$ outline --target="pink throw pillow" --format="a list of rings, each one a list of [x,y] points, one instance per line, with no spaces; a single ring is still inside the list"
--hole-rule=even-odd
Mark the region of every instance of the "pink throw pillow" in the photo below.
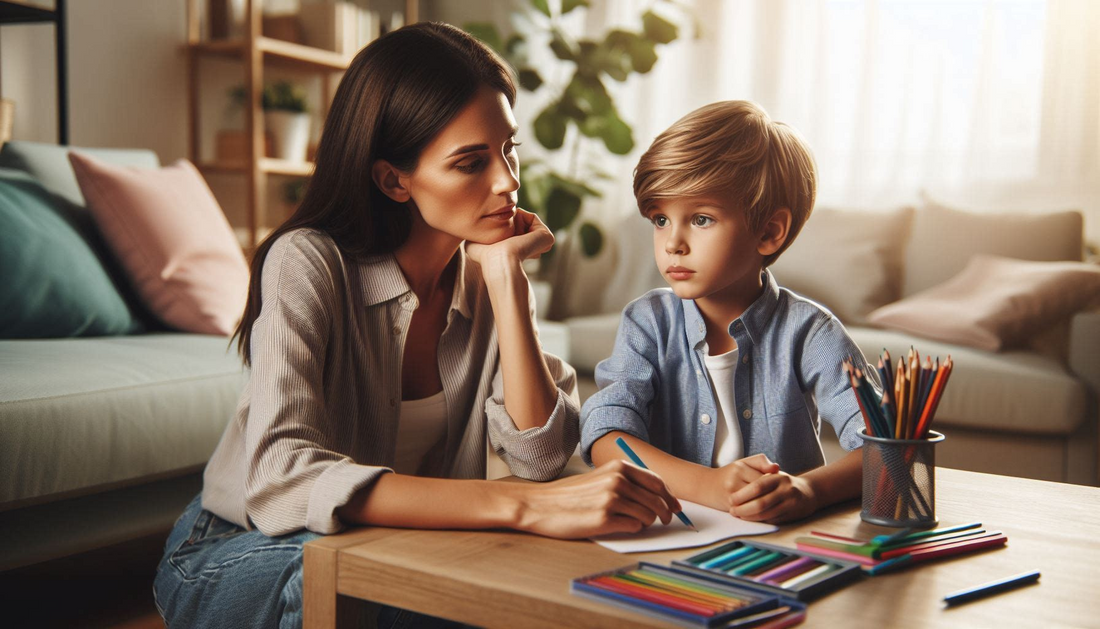
[[[988,255],[975,255],[961,273],[944,283],[873,311],[867,318],[874,325],[898,330],[926,338],[992,351],[1023,345],[1029,336],[1040,332],[1087,307],[1100,304],[1100,266],[1077,262],[1035,262]]]
[[[240,247],[221,209],[203,178],[191,163],[182,159],[169,166],[157,169],[113,166],[77,152],[69,152],[69,158],[89,210],[109,246],[117,257],[146,305],[169,326],[188,332],[227,335],[232,333],[243,311],[248,288],[249,271]]]

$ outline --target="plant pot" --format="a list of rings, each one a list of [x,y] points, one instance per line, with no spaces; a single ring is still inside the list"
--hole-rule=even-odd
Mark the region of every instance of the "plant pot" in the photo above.
[[[275,158],[296,162],[304,162],[306,158],[310,131],[310,116],[305,113],[275,110],[265,112],[265,124],[273,139]]]

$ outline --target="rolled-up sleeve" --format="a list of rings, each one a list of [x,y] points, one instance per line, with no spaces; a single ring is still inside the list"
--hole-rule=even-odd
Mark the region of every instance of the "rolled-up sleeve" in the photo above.
[[[802,366],[804,382],[813,390],[821,419],[833,426],[841,446],[848,451],[861,447],[863,443],[857,432],[864,426],[863,418],[850,383],[841,370],[841,360],[850,356],[858,368],[862,369],[874,387],[881,392],[881,387],[876,370],[868,365],[863,354],[836,317],[828,316],[810,335],[803,355]]]
[[[245,486],[245,506],[248,518],[263,534],[280,535],[304,528],[323,534],[335,533],[343,527],[334,510],[347,503],[356,492],[390,470],[384,467],[358,465],[332,448],[342,435],[325,410],[323,375],[329,330],[336,302],[334,280],[324,256],[309,240],[296,235],[278,240],[268,253],[262,272],[262,309],[254,324],[251,342],[251,397],[244,443],[248,470]]]
[[[490,445],[507,464],[514,475],[528,480],[543,481],[555,479],[566,466],[579,441],[579,401],[576,373],[572,367],[553,354],[543,352],[542,356],[556,385],[557,395],[554,408],[543,426],[519,431],[505,407],[503,377],[499,361],[492,381],[492,393],[486,401],[485,407]],[[529,291],[530,316],[537,334],[534,293]]]
[[[657,344],[652,332],[657,328],[651,323],[642,324],[637,318],[644,316],[639,302],[634,302],[625,309],[619,327],[612,355],[596,365],[595,377],[599,390],[584,403],[581,415],[581,452],[583,460],[591,467],[591,449],[594,443],[609,432],[620,431],[649,442],[649,410],[655,394],[659,373],[657,366]]]

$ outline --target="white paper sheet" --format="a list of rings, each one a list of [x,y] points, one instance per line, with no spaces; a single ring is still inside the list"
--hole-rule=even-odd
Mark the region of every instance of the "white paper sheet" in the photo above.
[[[696,526],[699,532],[691,530],[675,516],[667,526],[658,521],[638,533],[603,536],[591,539],[600,545],[620,553],[649,552],[702,546],[733,537],[767,534],[778,530],[777,526],[771,524],[752,522],[733,517],[729,513],[680,499],[683,511]]]

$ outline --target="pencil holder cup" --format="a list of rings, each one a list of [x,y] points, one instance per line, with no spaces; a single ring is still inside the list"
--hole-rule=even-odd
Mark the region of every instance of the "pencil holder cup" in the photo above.
[[[926,439],[899,440],[870,436],[860,430],[860,436],[864,439],[863,454],[863,483],[861,520],[881,526],[923,528],[936,526],[937,522],[935,515],[935,446],[945,439],[941,433],[929,431]]]

